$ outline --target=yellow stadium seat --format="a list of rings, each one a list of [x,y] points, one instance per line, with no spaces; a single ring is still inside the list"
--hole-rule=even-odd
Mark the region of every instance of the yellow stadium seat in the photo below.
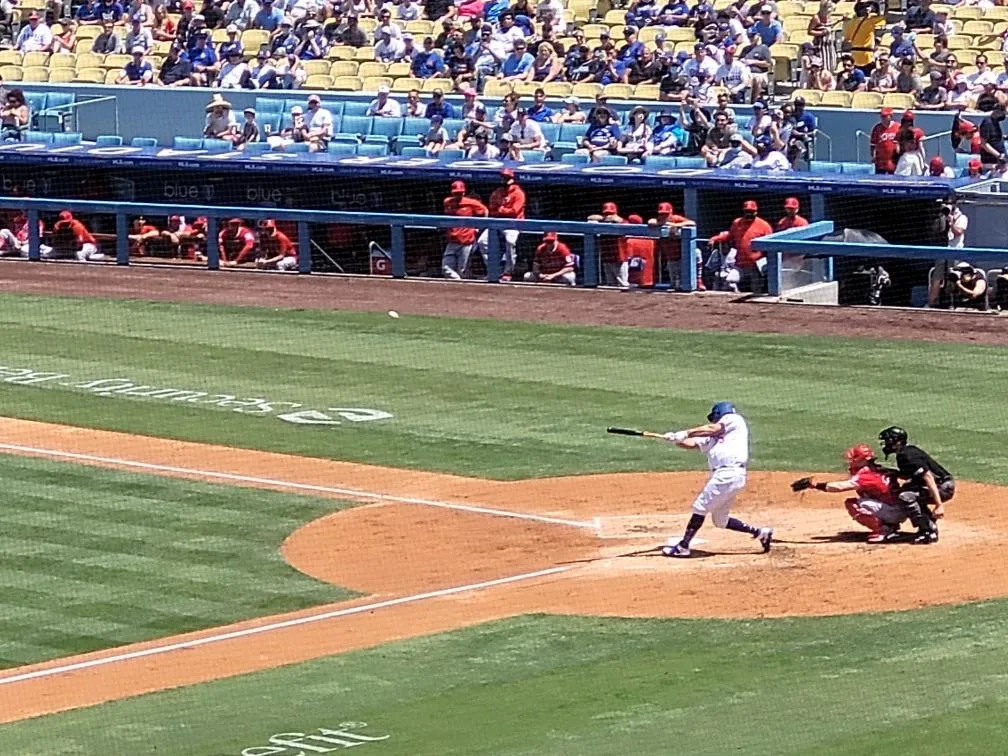
[[[586,37],[591,37],[600,38],[603,33],[611,33],[609,25],[601,24],[589,24],[582,28]],[[615,23],[621,26],[624,22],[625,16],[625,11],[615,11],[620,14],[619,20]],[[613,10],[608,13],[613,13]]]
[[[69,52],[61,52],[51,55],[49,62],[49,68],[75,68],[77,55]]]
[[[1003,21],[999,21],[995,22],[994,31],[995,34],[1001,34],[1008,31],[1008,20]]]
[[[596,9],[597,5],[596,0],[571,0],[568,7],[572,13],[575,22],[587,23],[590,17],[592,11]]]
[[[48,78],[49,69],[43,66],[33,66],[29,67],[23,67],[22,81],[29,82],[46,82]]]
[[[948,50],[956,50],[969,49],[973,48],[973,41],[972,36],[960,35],[956,34],[948,39]]]
[[[797,89],[792,92],[791,97],[792,100],[800,96],[804,98],[808,106],[818,105],[823,93],[816,90],[804,89]]]
[[[356,75],[363,79],[376,76],[388,76],[395,78],[389,72],[387,63],[377,62],[365,62],[359,64],[356,70],[351,73],[335,73],[336,66],[341,64],[337,63],[332,66],[334,70],[329,73],[334,76],[343,75]],[[407,70],[405,75],[409,74],[407,63]]]
[[[359,28],[366,33],[371,34],[374,32],[378,25],[378,20],[374,17],[364,16],[359,18],[358,23]]]
[[[211,39],[215,46],[228,42],[228,36],[225,28],[220,28],[212,30]]]
[[[75,67],[79,70],[87,68],[104,68],[104,56],[88,52],[82,52],[77,54],[76,63]]]
[[[811,17],[803,15],[795,15],[793,16],[784,17],[781,22],[785,32],[800,31],[807,31],[809,21]]]
[[[985,51],[985,55],[987,56],[989,65],[992,68],[999,68],[1004,64],[1005,58],[1005,53],[998,50],[996,51]]]
[[[676,54],[680,52],[686,52],[690,55],[692,55],[694,51],[695,40],[691,38],[691,40],[685,40],[676,42],[673,49]]]
[[[884,96],[882,105],[886,107],[891,107],[895,110],[903,110],[913,108],[915,104],[915,99],[913,95],[900,93],[888,93]]]
[[[695,42],[695,37],[693,28],[671,27],[665,30],[667,44],[683,42]]]
[[[658,101],[660,94],[660,87],[656,84],[639,84],[634,87],[632,98],[638,100]]]
[[[634,87],[628,84],[609,84],[604,87],[604,93],[609,99],[620,100],[630,99],[633,95]]]
[[[503,97],[512,92],[512,87],[511,83],[502,81],[495,79],[491,79],[486,82],[484,89],[484,95],[487,97]]]
[[[983,18],[984,12],[979,6],[957,6],[952,9],[951,17],[956,20],[965,21]]]
[[[21,65],[24,67],[42,67],[46,66],[50,56],[49,53],[43,52],[30,52],[25,54],[24,54]]]
[[[403,31],[411,33],[414,35],[425,36],[433,35],[435,28],[434,22],[427,20],[413,20],[405,23]]]
[[[315,75],[329,75],[331,65],[328,61],[322,60],[305,60],[302,64],[306,73],[309,77]]]
[[[575,83],[572,89],[572,94],[576,97],[583,99],[587,99],[594,100],[599,93],[603,91],[603,85],[596,83],[583,83]]]
[[[428,78],[423,80],[421,91],[426,92],[432,92],[436,89],[439,89],[450,92],[452,88],[451,80],[440,78]]]
[[[951,15],[951,14],[954,9],[954,4],[936,3],[931,4],[931,10],[936,13],[944,12]]]
[[[850,108],[852,100],[852,93],[840,90],[842,91],[829,91],[823,93],[818,105],[822,107],[829,107]]]
[[[22,52],[12,49],[8,49],[0,51],[0,65],[20,65],[22,61]]]
[[[805,11],[805,3],[794,0],[781,0],[777,4],[777,12],[779,18],[785,18],[791,16],[804,14],[811,15]],[[810,11],[814,11],[818,8],[809,8]]]
[[[420,90],[423,84],[423,81],[419,79],[410,77],[401,77],[394,80],[391,89],[395,92],[407,92],[413,89]]]
[[[12,65],[4,65],[0,67],[0,76],[5,81],[21,81],[23,76],[23,71],[20,66]]]
[[[389,64],[387,68],[387,74],[394,79],[411,76],[411,70],[409,62],[399,62],[395,63]]]
[[[1008,6],[997,6],[988,9],[985,14],[985,18],[996,22],[999,21],[1004,21],[1008,20]]]
[[[121,74],[121,70],[108,69],[105,71],[105,75],[104,84],[115,84],[117,79]]]
[[[376,92],[380,86],[385,86],[390,88],[394,80],[389,77],[376,76],[363,78],[362,87],[362,91],[370,93]]]
[[[616,25],[625,23],[626,15],[626,11],[624,10],[614,9],[607,11],[603,18],[604,23],[608,25]],[[587,25],[585,28],[585,33],[587,37],[589,33],[587,30],[590,27],[595,28],[599,26],[597,25]],[[608,31],[608,26],[605,30]],[[596,30],[596,36],[598,33]]]
[[[110,54],[105,56],[103,66],[107,69],[120,70],[133,59],[130,55],[122,54]]]
[[[540,85],[535,82],[515,82],[512,90],[522,97],[532,97],[535,91]]]
[[[809,34],[806,29],[796,29],[786,35],[787,42],[797,45],[801,45],[807,42],[813,42],[813,38]],[[772,49],[776,49],[776,44]]]
[[[336,61],[331,63],[328,73],[331,77],[348,76],[357,76],[359,73],[359,64],[355,61]]]
[[[863,91],[863,92],[854,92],[850,105],[854,109],[876,110],[881,107],[883,100],[883,94],[878,92],[873,92]]]
[[[79,83],[87,83],[100,84],[104,83],[105,75],[105,70],[101,68],[78,68],[75,72],[75,80]]]
[[[354,60],[356,53],[356,48],[351,47],[344,45],[332,45],[326,53],[326,58],[332,60]]]
[[[334,79],[327,74],[313,74],[306,77],[304,84],[304,89],[317,89],[326,90],[334,88]],[[347,87],[342,88],[347,89]]]
[[[360,79],[356,77],[348,77],[344,76],[333,79],[330,88],[341,91],[361,91],[362,83]]]
[[[258,51],[261,46],[269,44],[269,32],[259,29],[246,29],[241,35],[240,40],[245,50],[250,51]]]
[[[960,66],[959,70],[962,75],[968,77],[978,72],[977,66],[973,65],[963,65],[965,66]]]
[[[541,85],[547,97],[554,98],[564,98],[570,95],[572,91],[572,86],[570,83],[553,81]]]
[[[72,68],[55,68],[49,70],[48,81],[52,83],[69,83],[77,81],[77,72]]]
[[[975,36],[980,35],[988,35],[993,33],[994,22],[990,20],[968,20],[963,26],[962,33]]]
[[[77,37],[79,42],[83,40],[87,40],[87,48],[89,49],[91,45],[91,41],[101,33],[101,27],[97,25],[84,25],[78,26],[77,33]]]
[[[368,47],[367,46],[356,49],[353,59],[360,62],[375,61],[376,59],[373,47]]]

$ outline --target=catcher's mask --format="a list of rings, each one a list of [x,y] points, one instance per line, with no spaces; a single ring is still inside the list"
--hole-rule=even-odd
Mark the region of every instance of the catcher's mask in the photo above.
[[[736,413],[736,409],[731,402],[724,401],[714,404],[710,412],[707,417],[707,420],[712,423],[718,422],[724,415]]]
[[[907,444],[908,440],[908,433],[903,429],[896,426],[890,426],[880,432],[879,438],[882,443],[882,450],[888,459],[889,454],[894,453]]]
[[[844,453],[844,458],[848,464],[849,470],[852,474],[863,467],[875,460],[875,453],[868,444],[862,443],[847,449]]]

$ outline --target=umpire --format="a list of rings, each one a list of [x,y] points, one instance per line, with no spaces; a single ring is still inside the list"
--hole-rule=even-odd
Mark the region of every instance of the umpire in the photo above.
[[[929,455],[917,446],[908,444],[908,433],[900,427],[890,426],[880,432],[879,438],[882,443],[882,450],[886,456],[895,453],[897,466],[895,477],[904,481],[895,492],[909,519],[918,530],[913,543],[928,544],[938,542],[938,532],[936,520],[944,516],[943,503],[953,498],[955,491],[955,483],[952,475]]]

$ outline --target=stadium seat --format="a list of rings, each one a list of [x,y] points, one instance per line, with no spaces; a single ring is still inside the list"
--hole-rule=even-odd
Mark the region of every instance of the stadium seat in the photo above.
[[[677,158],[673,156],[647,156],[644,163],[650,168],[658,170],[673,169],[677,167]]]
[[[396,140],[402,133],[404,124],[402,118],[373,118],[370,133],[372,135],[385,137],[390,144]]]
[[[281,116],[280,112],[268,113],[259,113],[257,109],[257,120],[262,134],[267,135],[277,134],[280,130]]]
[[[55,145],[62,146],[79,145],[82,141],[82,134],[77,132],[58,132],[52,134],[52,139],[51,143]]]
[[[850,106],[854,109],[877,110],[881,107],[883,99],[883,94],[878,92],[857,92],[853,94]]]
[[[383,77],[390,76],[396,78],[389,73],[387,63],[375,62],[358,63],[354,62],[337,62],[332,64],[332,69],[329,74],[334,76],[354,75],[364,79],[375,77]],[[341,69],[337,74],[337,66],[344,66],[345,70]],[[408,65],[406,74],[408,75]]]
[[[823,93],[815,90],[805,89],[797,89],[792,92],[791,97],[792,100],[800,96],[804,98],[808,106],[818,105]]]
[[[35,52],[29,52],[24,54],[21,62],[22,67],[47,67],[48,62],[50,55],[46,52],[37,51]]]
[[[65,109],[69,106],[75,103],[76,95],[72,93],[57,91],[46,91],[45,107],[48,111],[57,108]]]
[[[552,98],[564,98],[570,95],[572,91],[572,85],[565,82],[549,82],[541,85],[547,97]]]
[[[552,144],[560,140],[560,125],[551,123],[540,123],[540,128],[547,143]]]
[[[607,97],[612,100],[625,100],[629,99],[633,96],[634,86],[627,84],[609,84],[604,86],[604,92]]]
[[[339,133],[366,136],[371,133],[372,120],[371,117],[344,115],[339,126]]]
[[[376,93],[380,87],[387,87],[391,88],[393,81],[392,77],[384,76],[376,76],[372,77],[363,78],[362,83],[362,91],[368,93]]]
[[[308,143],[300,142],[302,143],[295,143],[284,146],[284,152],[299,154],[300,153],[310,153],[310,148]]]
[[[403,119],[403,126],[401,134],[403,137],[416,136],[424,134],[429,130],[430,126],[429,122],[423,118],[407,117]]]
[[[202,147],[211,153],[215,154],[229,152],[233,150],[233,146],[231,142],[219,139],[203,139]]]
[[[121,73],[120,70],[114,69],[106,69],[103,83],[109,85],[115,85]]]
[[[302,65],[309,79],[313,76],[320,75],[330,77],[335,74],[330,74],[330,70],[333,64],[324,60],[305,60]],[[356,70],[349,70],[347,73],[338,75],[356,75]],[[356,69],[356,66],[351,66],[352,69]]]
[[[462,119],[445,119],[443,125],[447,132],[448,132],[449,138],[453,140],[457,138],[458,132],[464,128],[466,122]]]
[[[582,152],[581,153],[575,152],[562,155],[560,162],[570,165],[584,165],[589,162],[589,158],[587,154]]]
[[[883,99],[883,106],[894,108],[896,110],[903,110],[913,108],[915,104],[915,99],[913,95],[900,93],[886,93]]]
[[[417,146],[400,147],[400,155],[405,158],[422,158],[427,157],[424,148]]]
[[[173,148],[177,150],[195,150],[202,149],[202,144],[203,140],[199,138],[176,136],[173,140]]]
[[[361,91],[362,87],[362,83],[361,79],[354,77],[342,76],[331,80],[332,82],[329,88],[339,91]],[[305,88],[310,88],[306,80]]]
[[[628,162],[626,156],[620,155],[601,155],[596,163],[603,166],[626,166]]]
[[[704,158],[702,157],[676,157],[676,167],[682,169],[702,169],[708,167]]]
[[[119,71],[133,59],[129,54],[110,54],[105,56],[103,63],[103,67],[109,70]]]
[[[283,100],[277,98],[257,97],[255,101],[255,108],[258,115],[269,113],[275,113],[279,114],[284,112],[285,108],[285,104]]]
[[[839,163],[824,161],[819,161],[813,160],[810,165],[809,169],[812,174],[836,174],[841,172],[841,167]]]
[[[48,76],[47,81],[54,83],[67,83],[76,82],[78,78],[77,72],[72,68],[56,68],[48,70]]]
[[[595,97],[602,91],[602,85],[595,83],[578,83],[573,86],[572,92],[573,96],[583,99],[594,101]]]
[[[407,78],[411,77],[410,63],[406,62],[400,62],[396,63],[388,64],[385,74],[395,80],[402,78]],[[361,63],[362,68],[370,64],[365,63]]]
[[[246,155],[260,155],[272,151],[272,146],[267,142],[251,142],[246,144],[243,150]]]
[[[463,150],[455,148],[444,148],[439,155],[440,160],[451,161],[464,160],[465,154]]]
[[[306,77],[303,88],[311,90],[324,90],[337,89],[348,90],[359,89],[359,87],[345,86],[336,86],[332,77],[327,74],[313,74]],[[345,83],[346,77],[341,77],[340,81]]]
[[[545,150],[525,150],[522,154],[526,164],[537,164],[545,162],[547,154]]]
[[[344,117],[348,116],[361,117],[365,117],[369,106],[369,102],[355,101],[347,101],[344,103],[343,114]]]
[[[407,92],[413,89],[419,90],[422,86],[422,80],[409,77],[396,78],[391,87],[392,92]]]
[[[847,175],[855,175],[874,174],[875,170],[874,165],[865,163],[857,163],[845,162],[840,164],[841,168],[841,173]]]
[[[852,93],[844,91],[835,91],[823,92],[818,105],[820,107],[827,107],[850,108],[852,103]]]
[[[966,169],[971,158],[980,156],[969,153],[956,153],[955,158],[955,167],[958,169]]]
[[[21,81],[23,72],[21,66],[17,65],[2,65],[0,68],[0,79],[6,82],[15,81]]]
[[[559,142],[576,144],[579,138],[584,136],[588,128],[586,124],[562,124],[560,129]]]
[[[326,54],[326,59],[333,60],[353,60],[356,54],[356,50],[354,48],[343,45],[332,45]]]
[[[29,91],[23,92],[26,102],[29,107],[30,113],[37,114],[46,108],[48,97],[46,92]]]
[[[20,51],[13,49],[8,49],[0,51],[0,66],[7,65],[11,65],[20,66],[22,62],[22,54]]]
[[[99,135],[95,141],[95,147],[115,147],[122,146],[123,142],[122,137],[117,135]]]
[[[342,157],[348,157],[355,156],[358,144],[334,142],[329,143],[328,153],[334,155]]]
[[[84,68],[75,70],[75,80],[79,83],[85,83],[100,84],[104,82],[105,74],[104,69],[98,68]]]
[[[51,69],[62,68],[75,68],[77,57],[75,53],[65,52],[61,52],[51,56],[48,63],[48,67]]]
[[[357,145],[356,153],[358,156],[379,157],[383,157],[389,154],[388,146],[384,144],[363,143]]]
[[[51,144],[53,140],[53,134],[49,132],[44,132],[32,130],[24,132],[24,141],[30,143]]]
[[[131,147],[148,148],[157,147],[158,143],[155,138],[147,137],[134,137],[130,143]]]
[[[357,134],[337,132],[333,134],[331,142],[347,143],[356,145],[362,141]]]

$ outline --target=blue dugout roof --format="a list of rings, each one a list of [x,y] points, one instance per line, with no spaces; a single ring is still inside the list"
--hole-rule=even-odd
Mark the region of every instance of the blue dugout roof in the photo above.
[[[246,155],[240,152],[212,153],[205,150],[180,150],[164,147],[144,148],[127,146],[105,147],[84,144],[60,146],[31,143],[0,144],[0,163],[10,164],[104,168],[136,168],[158,170],[211,170],[215,172],[278,172],[305,175],[411,179],[425,182],[458,178],[487,179],[506,164],[497,161],[439,160],[427,158],[375,157],[272,152],[260,155]],[[645,165],[618,166],[572,165],[556,162],[532,164],[510,164],[523,184],[551,183],[577,185],[678,188],[893,197],[936,199],[950,195],[955,189],[970,184],[969,180],[922,177],[881,177],[873,175],[786,173],[683,168],[656,168]]]

